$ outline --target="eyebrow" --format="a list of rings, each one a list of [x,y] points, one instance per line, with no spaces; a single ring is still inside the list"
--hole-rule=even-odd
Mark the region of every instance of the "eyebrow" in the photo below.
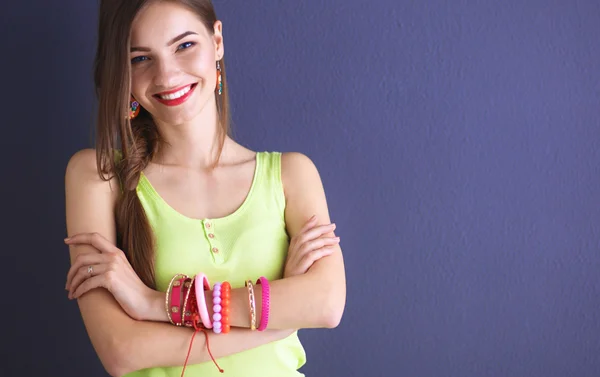
[[[189,35],[197,35],[197,33],[190,31],[186,31],[167,42],[167,46],[169,46],[184,38]],[[150,48],[144,47],[131,47],[130,52],[139,52],[137,51],[146,52],[151,52]]]

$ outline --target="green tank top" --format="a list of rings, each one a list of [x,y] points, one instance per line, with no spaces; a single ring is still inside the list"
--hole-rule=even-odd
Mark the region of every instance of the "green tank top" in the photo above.
[[[229,281],[233,288],[244,287],[245,280],[264,276],[271,280],[281,279],[289,242],[284,219],[285,200],[281,178],[281,152],[257,152],[256,157],[256,166],[250,190],[243,204],[233,213],[221,218],[194,219],[185,216],[168,205],[154,189],[143,173],[136,190],[155,235],[156,244],[155,255],[155,268],[157,289],[165,293],[171,278],[179,272],[192,276],[201,271],[206,274],[210,282]],[[237,377],[294,376],[304,376],[297,371],[306,362],[306,356],[296,332],[287,338],[216,360],[227,375]],[[182,367],[148,368],[127,374],[127,377],[180,377]],[[186,376],[197,377],[222,376],[212,361],[186,366]],[[182,363],[185,357],[182,353]]]

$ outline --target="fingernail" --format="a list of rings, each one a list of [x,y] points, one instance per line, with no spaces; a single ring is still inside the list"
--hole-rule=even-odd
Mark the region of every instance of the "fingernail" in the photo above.
[[[333,229],[337,228],[336,227],[336,225],[337,224],[334,223],[330,224],[330,227]]]
[[[64,242],[67,242],[71,240],[71,238],[69,237],[65,238],[64,237]]]

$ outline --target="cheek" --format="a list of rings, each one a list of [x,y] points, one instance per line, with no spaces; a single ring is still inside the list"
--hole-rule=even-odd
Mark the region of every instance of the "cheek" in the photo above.
[[[199,77],[204,81],[209,81],[216,80],[216,62],[214,59],[214,55],[209,52],[198,49],[192,53],[186,55],[181,57],[180,61],[182,69],[185,73]]]
[[[131,91],[134,96],[138,97],[143,93],[144,81],[144,75],[139,72],[135,70],[132,70],[131,75]]]
[[[150,70],[139,70],[133,69],[131,77],[131,93],[140,103],[144,107],[148,107],[149,98],[146,98],[147,92],[151,82],[151,75]]]

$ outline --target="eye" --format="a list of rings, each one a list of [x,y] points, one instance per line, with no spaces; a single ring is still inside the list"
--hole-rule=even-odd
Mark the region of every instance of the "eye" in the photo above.
[[[177,50],[181,50],[186,49],[195,45],[195,43],[193,42],[184,42],[178,46]]]
[[[132,64],[138,63],[146,60],[148,58],[145,56],[137,56],[139,57],[132,58],[131,61]]]

